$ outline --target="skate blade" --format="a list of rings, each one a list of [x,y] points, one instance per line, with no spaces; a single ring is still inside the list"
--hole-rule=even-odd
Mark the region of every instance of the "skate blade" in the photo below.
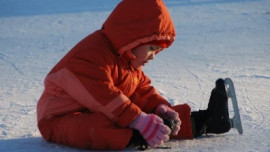
[[[232,99],[231,100],[233,105],[234,114],[233,118],[230,119],[231,125],[232,128],[236,128],[239,134],[243,134],[242,124],[241,121],[238,105],[236,96],[233,82],[230,78],[226,78],[225,81],[226,90],[227,94],[228,97]]]

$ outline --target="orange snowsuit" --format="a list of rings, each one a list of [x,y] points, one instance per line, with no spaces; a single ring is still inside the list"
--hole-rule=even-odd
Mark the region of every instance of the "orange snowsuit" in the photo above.
[[[159,94],[154,87],[150,85],[150,79],[143,72],[141,68],[137,69],[133,69],[129,64],[129,60],[124,55],[126,51],[132,49],[140,44],[155,40],[167,40],[170,46],[175,37],[175,28],[170,16],[162,0],[123,0],[114,10],[103,25],[101,29],[96,31],[85,38],[67,53],[54,67],[45,78],[45,89],[37,104],[37,113],[38,127],[42,135],[46,140],[58,143],[81,148],[100,149],[110,149],[119,150],[125,148],[129,141],[132,135],[132,130],[127,126],[143,111],[150,114],[160,104],[165,104],[170,106],[170,103]],[[189,106],[185,105],[176,107],[183,109],[180,118],[187,129],[181,125],[183,134],[178,137],[185,137],[185,134],[192,135],[189,118],[190,110]],[[187,122],[183,122],[184,117]]]

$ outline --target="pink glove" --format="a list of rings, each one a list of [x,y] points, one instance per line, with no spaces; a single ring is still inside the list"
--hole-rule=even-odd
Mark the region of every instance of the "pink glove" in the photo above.
[[[162,118],[167,118],[173,120],[175,124],[175,126],[172,131],[172,135],[177,135],[180,129],[181,121],[177,112],[172,109],[166,105],[164,104],[160,104],[156,109],[155,113]]]
[[[147,114],[143,112],[141,112],[141,114],[129,125],[130,127],[138,130],[141,134],[150,147],[154,148],[163,144],[164,142],[169,140],[169,135],[171,131],[170,128],[163,124],[163,120],[159,117],[153,114]]]

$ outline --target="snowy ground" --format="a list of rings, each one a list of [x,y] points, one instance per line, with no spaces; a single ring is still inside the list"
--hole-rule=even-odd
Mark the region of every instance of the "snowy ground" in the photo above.
[[[169,151],[270,151],[270,0],[165,0],[177,27],[177,38],[172,47],[159,54],[156,59],[147,65],[144,69],[151,78],[153,83],[172,104],[189,103],[193,110],[206,109],[210,92],[214,85],[214,81],[220,77],[229,77],[233,79],[235,84],[244,131],[243,135],[239,135],[233,128],[229,133],[216,136],[204,137],[192,140],[182,140],[166,143],[173,148]],[[47,143],[41,137],[36,126],[36,104],[42,92],[44,78],[52,67],[68,50],[84,37],[95,30],[100,28],[103,22],[119,0],[93,0],[89,1],[85,0],[23,0],[0,0],[0,152],[18,152],[45,151],[55,152],[60,151],[75,152],[83,150]]]

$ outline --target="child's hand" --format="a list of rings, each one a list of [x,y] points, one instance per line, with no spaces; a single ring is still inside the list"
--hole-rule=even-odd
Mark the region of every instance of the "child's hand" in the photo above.
[[[169,135],[171,132],[170,128],[165,125],[164,126],[163,120],[159,117],[153,114],[147,114],[143,112],[129,125],[130,127],[138,130],[149,145],[150,147],[154,148],[163,144],[164,142],[169,140]]]
[[[165,118],[173,120],[175,125],[172,131],[172,135],[177,135],[180,129],[181,121],[177,112],[172,109],[166,105],[164,104],[160,104],[162,105],[159,105],[156,109],[155,113],[162,118]]]

